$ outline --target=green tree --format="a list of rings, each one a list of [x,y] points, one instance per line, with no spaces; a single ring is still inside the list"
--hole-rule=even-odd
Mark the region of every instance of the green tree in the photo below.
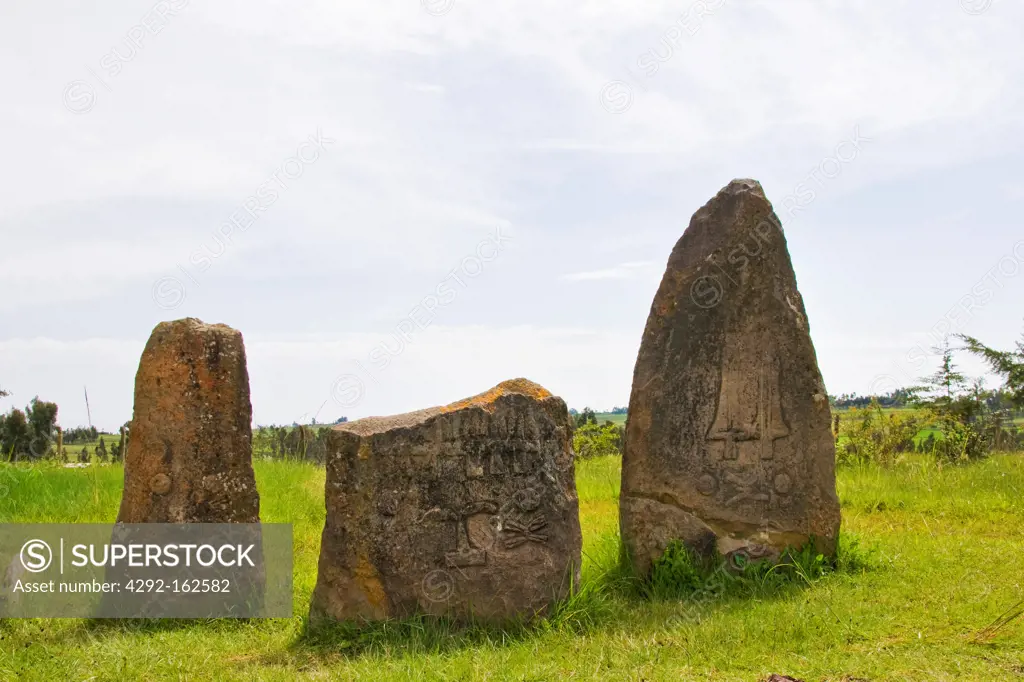
[[[1005,383],[1005,387],[1014,406],[1019,409],[1024,407],[1024,335],[1016,344],[1016,349],[1011,351],[999,351],[991,348],[973,337],[965,335],[957,335],[966,345],[967,351],[983,359],[995,374],[1001,377]]]
[[[27,453],[31,437],[31,433],[25,413],[15,407],[10,412],[4,415],[0,415],[0,451],[8,461],[17,461],[20,455]]]
[[[597,424],[596,414],[590,407],[585,407],[582,413],[580,413],[575,417],[577,427],[581,427],[590,424]]]
[[[30,452],[33,457],[40,458],[46,456],[54,445],[56,438],[56,430],[58,407],[55,403],[42,401],[36,396],[26,409],[26,415],[30,432]]]
[[[953,361],[953,349],[946,338],[941,345],[932,349],[941,354],[940,368],[932,375],[925,378],[926,385],[932,394],[933,405],[942,405],[949,406],[965,387],[967,378],[959,372]]]
[[[98,439],[98,430],[94,427],[75,427],[64,431],[64,443],[69,444],[86,443]]]
[[[105,442],[102,436],[101,436],[95,450],[97,458],[101,461],[107,461],[108,457],[108,453]]]
[[[935,441],[933,452],[947,461],[961,462],[979,458],[988,453],[991,448],[991,433],[992,421],[986,409],[985,394],[981,380],[977,380],[968,388],[968,380],[957,368],[953,360],[954,350],[946,338],[942,344],[934,349],[941,357],[939,368],[933,375],[924,378],[925,385],[913,389],[916,404],[928,410],[938,429],[941,437]]]

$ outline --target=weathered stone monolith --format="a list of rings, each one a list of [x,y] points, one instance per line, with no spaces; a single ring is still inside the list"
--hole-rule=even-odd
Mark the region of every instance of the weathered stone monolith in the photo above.
[[[259,519],[259,501],[251,459],[251,406],[245,350],[241,333],[225,325],[208,325],[191,318],[157,325],[144,350],[136,377],[134,412],[125,460],[125,482],[118,522],[131,523],[256,523]]]
[[[566,596],[579,579],[581,538],[568,413],[565,403],[535,383],[520,379],[506,382],[481,395],[449,405],[396,416],[369,418],[339,425],[332,432],[327,455],[326,505],[327,517],[322,541],[318,579],[311,606],[311,621],[361,621],[403,617],[418,613],[495,622],[531,618]]]
[[[834,553],[841,518],[835,485],[835,454],[829,406],[781,224],[760,185],[754,180],[734,180],[696,213],[672,253],[651,310],[635,368],[623,459],[620,519],[622,538],[637,572],[644,576],[672,540],[680,540],[707,557],[718,553],[732,559],[776,558],[784,548],[804,545],[813,537],[820,552]]]

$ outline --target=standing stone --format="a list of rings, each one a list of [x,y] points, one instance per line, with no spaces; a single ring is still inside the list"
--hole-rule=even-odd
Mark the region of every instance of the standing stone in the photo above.
[[[225,325],[208,325],[191,318],[157,325],[144,350],[136,377],[134,412],[125,460],[125,482],[118,522],[129,523],[255,523],[259,522],[259,501],[251,459],[251,407],[246,357],[241,333]]]
[[[732,559],[777,558],[784,548],[805,545],[812,536],[820,552],[834,554],[841,519],[835,485],[835,452],[828,399],[816,359],[802,297],[798,291],[781,224],[757,181],[734,180],[696,213],[672,253],[651,310],[635,368],[623,459],[620,522],[623,541],[638,574],[646,575],[671,541],[679,539],[704,556],[718,553]]]
[[[519,379],[503,383],[485,393],[453,404],[396,416],[370,418],[334,426],[328,446],[326,492],[327,518],[322,540],[318,579],[311,606],[311,620],[379,620],[422,613],[496,622],[535,616],[569,594],[580,578],[581,538],[568,413],[565,403],[535,383]]]

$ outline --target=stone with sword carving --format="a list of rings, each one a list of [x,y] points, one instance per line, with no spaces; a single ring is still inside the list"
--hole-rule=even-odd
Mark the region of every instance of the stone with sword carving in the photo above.
[[[786,547],[800,547],[813,539],[819,552],[834,553],[841,518],[835,485],[835,455],[829,406],[782,227],[760,185],[754,180],[734,180],[696,213],[670,256],[666,272],[653,303],[636,364],[626,432],[620,511],[621,535],[637,572],[644,575],[673,540],[680,540],[704,555],[722,554],[734,561],[777,557]]]
[[[326,492],[327,518],[322,541],[318,579],[311,606],[311,622],[378,620],[422,613],[496,622],[528,618],[545,612],[579,583],[581,540],[568,410],[564,402],[533,382],[519,379],[502,383],[486,393],[449,405],[391,417],[369,418],[335,426],[328,447]]]

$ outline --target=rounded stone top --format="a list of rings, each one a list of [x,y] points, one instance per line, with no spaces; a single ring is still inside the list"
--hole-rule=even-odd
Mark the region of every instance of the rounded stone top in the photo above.
[[[208,324],[196,318],[184,318],[176,320],[160,322],[153,330],[147,343],[145,353],[150,354],[157,353],[178,352],[183,348],[197,344],[218,349],[218,355],[231,356],[244,356],[244,340],[241,332],[225,324]]]
[[[190,332],[204,334],[218,333],[222,334],[226,333],[232,335],[239,334],[238,330],[222,323],[210,324],[206,323],[199,319],[190,317],[171,321],[166,321],[159,323],[154,331],[177,332],[177,333]]]
[[[703,222],[714,222],[712,231],[718,235],[717,240],[724,234],[740,231],[747,233],[751,227],[746,221],[737,219],[738,213],[747,211],[766,212],[774,211],[761,185],[757,180],[748,178],[736,178],[723,187],[708,201],[694,213],[687,231]],[[723,245],[709,243],[704,250],[710,252]],[[679,244],[688,236],[685,232]],[[775,222],[781,230],[781,226],[776,217]]]
[[[491,389],[483,393],[451,404],[442,408],[442,412],[450,412],[472,406],[481,406],[486,408],[494,403],[500,397],[510,394],[522,394],[540,401],[553,396],[550,392],[538,384],[523,378],[518,378],[503,382]]]
[[[335,426],[332,430],[348,432],[361,436],[365,436],[397,429],[418,426],[432,417],[474,407],[479,407],[492,412],[494,404],[498,399],[507,395],[518,394],[540,401],[553,397],[552,393],[538,384],[523,378],[519,378],[503,382],[481,394],[446,405],[397,415],[380,417],[369,417]]]
[[[757,180],[749,178],[735,178],[717,192],[715,196],[706,203],[704,209],[723,201],[727,198],[732,197],[756,197],[760,200],[767,202],[767,198],[761,185]]]
[[[722,191],[727,192],[750,191],[764,196],[764,192],[762,186],[757,180],[749,178],[738,178],[732,180]]]

